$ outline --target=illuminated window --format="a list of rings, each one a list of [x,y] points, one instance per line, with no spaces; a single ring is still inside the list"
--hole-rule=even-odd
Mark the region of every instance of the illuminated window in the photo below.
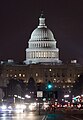
[[[10,74],[10,77],[12,77],[12,74]]]
[[[21,74],[19,74],[19,77],[21,77]]]
[[[43,52],[41,52],[41,57],[43,57]]]
[[[6,76],[7,77],[9,77],[8,73]]]
[[[40,51],[38,57],[41,57],[41,54]]]
[[[17,75],[14,75],[14,77],[17,77]]]
[[[49,51],[48,53],[48,57],[50,58],[51,57],[51,53]]]
[[[47,53],[47,51],[45,56],[48,57]]]
[[[71,93],[71,90],[69,90],[69,93]]]
[[[42,80],[38,80],[39,83],[42,83]]]
[[[63,83],[63,81],[60,82]]]
[[[33,54],[31,51],[30,56],[31,59],[33,55]]]
[[[53,51],[52,53],[52,57],[55,57],[55,55]]]
[[[77,76],[80,77],[80,75]]]
[[[50,72],[53,70],[49,69]]]
[[[71,81],[72,80],[68,79],[68,83],[71,83]]]
[[[23,74],[23,77],[25,77],[25,74]]]
[[[56,78],[54,78],[55,83],[56,82]]]
[[[36,56],[38,59],[38,52],[36,52]]]
[[[46,53],[44,51],[44,57],[46,57]]]
[[[59,80],[56,82],[59,83],[61,81]]]
[[[64,82],[67,83],[67,81]]]
[[[35,56],[34,51],[33,53],[33,59]]]
[[[38,75],[38,73],[36,73],[36,78]]]
[[[65,85],[62,87],[65,88]]]
[[[24,79],[24,83],[27,83],[26,79],[25,81]]]

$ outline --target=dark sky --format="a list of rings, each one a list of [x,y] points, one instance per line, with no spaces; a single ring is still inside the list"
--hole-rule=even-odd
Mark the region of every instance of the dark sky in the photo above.
[[[25,60],[25,50],[28,45],[28,41],[30,37],[32,31],[37,27],[38,23],[38,19],[40,15],[42,10],[44,11],[44,15],[46,19],[46,23],[49,29],[51,29],[57,41],[57,46],[60,50],[60,59],[65,62],[70,60],[72,59],[76,59],[80,62],[78,63],[83,63],[83,1],[82,3],[83,0],[1,0],[0,3],[0,60],[14,59],[16,61],[21,61]]]

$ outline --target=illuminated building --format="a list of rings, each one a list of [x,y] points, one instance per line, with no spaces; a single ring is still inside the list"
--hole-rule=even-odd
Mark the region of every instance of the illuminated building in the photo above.
[[[26,47],[26,59],[23,64],[15,64],[13,60],[8,60],[8,62],[7,63],[1,62],[1,69],[0,84],[1,86],[5,86],[7,84],[7,80],[10,78],[13,78],[20,79],[24,80],[24,82],[28,83],[28,81],[32,76],[35,81],[37,83],[47,83],[48,81],[52,81],[50,82],[54,83],[55,88],[59,88],[66,89],[66,88],[70,89],[73,87],[73,83],[75,83],[75,81],[80,75],[83,71],[83,66],[77,63],[76,60],[72,60],[70,63],[66,64],[62,63],[61,59],[60,61],[59,58],[59,50],[56,46],[56,41],[52,32],[47,27],[45,23],[45,19],[42,14],[41,17],[39,19],[39,24],[37,28],[32,32],[30,40],[28,42],[29,45],[27,49]]]
[[[37,28],[32,32],[31,37],[28,43],[29,45],[27,49],[26,50],[26,58],[25,63],[27,64],[36,63],[34,64],[39,63],[54,63],[52,62],[56,63],[54,62],[60,63],[61,61],[59,59],[59,50],[60,49],[56,48],[56,39],[55,41],[54,36],[50,29],[49,30],[45,23],[45,17],[44,19],[43,15],[42,13],[39,19],[39,24]]]

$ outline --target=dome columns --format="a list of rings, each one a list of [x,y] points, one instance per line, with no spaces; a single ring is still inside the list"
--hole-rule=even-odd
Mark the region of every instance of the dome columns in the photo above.
[[[41,51],[29,51],[27,52],[26,50],[26,59],[31,58],[29,59],[33,58],[31,59],[36,58],[53,58],[57,59],[59,57],[58,54],[58,49],[55,50],[57,51],[43,51],[45,50]]]
[[[50,41],[52,42],[48,41],[34,41],[36,42],[32,41],[30,42],[29,40],[29,48],[33,48],[31,49],[36,48],[36,49],[39,48],[48,48],[46,49],[51,48],[56,48],[56,41]]]

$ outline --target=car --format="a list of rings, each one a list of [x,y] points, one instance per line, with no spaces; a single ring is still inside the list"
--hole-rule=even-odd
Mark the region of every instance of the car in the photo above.
[[[32,111],[36,111],[37,110],[36,103],[30,103],[28,107],[28,110]]]
[[[27,107],[23,104],[7,104],[9,105],[5,104],[2,104],[0,107],[0,113],[23,113],[26,108]]]

